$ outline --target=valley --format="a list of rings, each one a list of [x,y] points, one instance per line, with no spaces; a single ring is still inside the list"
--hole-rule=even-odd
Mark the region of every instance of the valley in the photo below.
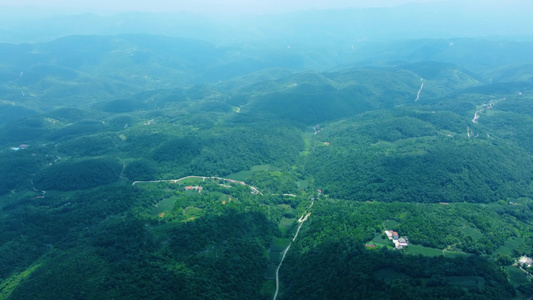
[[[533,256],[533,106],[531,42],[468,38],[361,41],[341,52],[335,42],[318,46],[307,40],[296,40],[289,49],[284,41],[226,43],[148,34],[122,34],[114,35],[73,35],[47,41],[22,44],[0,43],[0,235],[0,299],[413,299],[526,299],[532,295],[531,266],[518,262]],[[408,242],[408,246],[396,247],[384,232],[393,231]]]

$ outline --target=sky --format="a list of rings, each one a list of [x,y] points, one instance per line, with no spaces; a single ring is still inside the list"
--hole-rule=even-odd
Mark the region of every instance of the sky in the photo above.
[[[212,35],[236,30],[254,35],[255,30],[266,35],[273,26],[287,34],[296,33],[295,25],[304,33],[309,32],[309,28],[331,32],[342,30],[347,34],[376,38],[381,37],[413,38],[436,37],[507,36],[533,38],[533,18],[529,15],[533,10],[533,0],[312,0],[0,0],[0,42],[38,41],[74,34],[98,34],[143,33],[171,35],[195,38],[204,31],[211,30]],[[343,16],[342,11],[319,12],[323,9],[366,8],[371,7],[396,7],[392,9],[350,11],[356,18],[352,19],[346,14],[342,20],[337,16]],[[177,18],[172,14],[116,14],[122,12],[147,12],[164,13],[187,12]],[[313,11],[305,16],[300,14],[286,14],[298,11]],[[264,20],[282,20],[281,24],[272,24]],[[92,15],[77,16],[81,13],[96,13]],[[281,13],[278,19],[270,17]],[[272,31],[274,35],[280,32]],[[209,39],[215,38],[209,34]]]
[[[31,6],[37,6],[61,11],[82,12],[108,12],[131,11],[166,12],[177,12],[182,11],[211,14],[224,13],[244,14],[251,13],[284,13],[294,11],[317,9],[325,9],[355,7],[380,7],[395,6],[407,3],[417,2],[421,3],[434,2],[439,0],[324,0],[150,0],[89,0],[0,0],[0,6],[20,7]]]

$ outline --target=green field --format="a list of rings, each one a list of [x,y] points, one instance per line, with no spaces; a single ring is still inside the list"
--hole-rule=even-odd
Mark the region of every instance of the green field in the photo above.
[[[154,216],[158,216],[158,214],[161,218],[163,215],[161,215],[169,212],[173,210],[174,208],[175,203],[176,199],[172,198],[166,198],[159,202],[156,207],[153,208],[151,214]]]
[[[513,266],[507,266],[503,268],[505,269],[505,270],[509,276],[509,280],[514,287],[518,287],[519,285],[528,283],[530,282],[525,273],[517,267]]]
[[[283,255],[283,251],[270,251],[269,258],[269,262],[272,264],[279,264]]]
[[[433,256],[442,256],[443,254],[442,250],[428,247],[426,247],[419,245],[409,244],[405,251],[408,254],[416,255]]]
[[[517,237],[512,237],[508,239],[507,239],[505,243],[494,251],[493,256],[495,256],[498,254],[510,254],[512,253],[514,249],[518,248],[523,242],[523,238]]]
[[[202,215],[202,211],[200,208],[194,207],[191,206],[184,209],[183,208],[183,213],[187,218],[188,219],[193,218],[197,219],[196,218]]]
[[[179,184],[187,186],[188,185],[197,185],[204,181],[203,180],[202,178],[186,178],[188,179],[184,179],[180,181],[179,180]]]
[[[246,170],[244,171],[242,171],[234,173],[227,175],[227,178],[240,181],[244,181],[246,180],[252,175],[252,171]]]
[[[367,243],[370,244],[374,244],[378,247],[386,247],[393,248],[394,246],[392,242],[387,238],[382,238],[384,237],[380,234],[374,237],[371,242]]]
[[[271,246],[271,251],[282,251],[290,244],[291,240],[290,238],[279,238],[275,237]]]
[[[465,227],[461,227],[461,231],[464,235],[469,236],[474,240],[476,241],[482,238],[483,237],[483,233],[477,229],[467,226],[463,226]]]
[[[229,203],[233,200],[234,200],[230,195],[222,194],[218,199],[219,202],[224,204],[228,204]]]
[[[296,181],[296,184],[299,190],[303,190],[307,189],[308,185],[308,182],[305,180],[301,180],[303,181]]]
[[[292,228],[293,225],[296,219],[297,218],[287,218],[283,217],[280,222],[279,224],[279,228],[283,236],[284,235],[285,235],[290,228]]]
[[[457,257],[459,256],[470,255],[472,254],[462,252],[452,251],[444,251],[445,256],[449,258]]]
[[[394,220],[385,220],[383,223],[384,228],[388,230],[391,230],[395,228],[395,227],[400,223]]]

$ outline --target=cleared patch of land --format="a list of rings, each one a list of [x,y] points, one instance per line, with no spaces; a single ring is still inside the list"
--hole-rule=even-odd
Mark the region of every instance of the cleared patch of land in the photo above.
[[[408,254],[416,255],[433,256],[442,256],[443,254],[442,250],[434,248],[426,247],[419,245],[410,244],[406,249],[405,252]]]
[[[283,217],[280,222],[279,224],[279,228],[281,232],[282,235],[285,235],[290,228],[292,228],[293,225],[296,220],[296,218],[289,218]]]
[[[483,237],[483,233],[478,229],[467,226],[463,226],[462,228],[461,226],[461,231],[464,235],[469,236],[474,240],[476,241],[482,238]]]
[[[277,237],[273,239],[273,242],[271,246],[271,251],[278,251],[280,252],[285,250],[289,244],[290,244],[291,240],[290,238],[277,238]]]
[[[174,208],[175,203],[176,199],[174,198],[167,198],[162,200],[158,203],[156,205],[152,210],[152,215],[156,215],[160,217],[163,217],[165,213],[167,213],[171,212]]]
[[[503,268],[505,269],[505,270],[509,276],[509,280],[510,282],[515,288],[523,284],[526,284],[530,282],[528,278],[527,277],[526,273],[517,267],[513,266],[507,266]]]
[[[394,220],[386,220],[383,222],[384,228],[388,229],[386,230],[390,230],[394,229],[398,224],[399,226],[399,222],[398,222]]]
[[[495,256],[498,254],[508,254],[513,253],[513,250],[519,247],[523,242],[523,238],[517,237],[512,237],[508,239],[507,239],[505,243],[494,251],[493,255]]]

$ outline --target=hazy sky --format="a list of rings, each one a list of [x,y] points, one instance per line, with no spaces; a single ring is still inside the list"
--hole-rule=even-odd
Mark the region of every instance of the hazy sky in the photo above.
[[[454,7],[458,10],[466,10],[472,13],[480,13],[491,11],[498,13],[507,13],[511,12],[522,14],[533,11],[533,0],[398,0],[0,0],[0,11],[9,7],[23,9],[28,6],[40,8],[41,13],[64,13],[68,12],[75,13],[85,12],[108,13],[131,11],[158,12],[178,12],[182,11],[200,13],[225,15],[230,14],[243,14],[282,13],[318,9],[357,7],[383,7],[396,6],[411,3],[419,4],[437,2],[444,3],[449,7]]]
[[[0,40],[11,42],[43,40],[48,40],[60,36],[76,34],[112,34],[139,32],[155,34],[172,35],[199,38],[199,34],[206,33],[204,39],[214,39],[222,32],[228,33],[224,38],[228,38],[229,32],[247,32],[251,35],[268,34],[273,27],[288,35],[292,34],[297,35],[307,32],[312,28],[331,34],[341,30],[352,36],[356,34],[365,38],[434,37],[495,36],[533,37],[533,19],[530,15],[533,10],[533,0],[0,0]],[[359,11],[349,12],[360,17],[352,19],[336,12],[321,13],[290,15],[286,20],[283,15],[278,18],[284,24],[269,24],[266,17],[257,19],[254,14],[273,14],[324,9],[383,7],[393,7],[398,6],[394,9]],[[161,17],[150,15],[143,15],[142,20],[132,20],[116,12],[190,12],[209,15],[199,18],[195,15],[188,18],[175,18],[172,14]],[[68,19],[70,15],[80,14],[84,12],[98,13],[100,18],[92,17]],[[185,27],[194,24],[194,30]],[[272,31],[273,37],[281,33]],[[60,18],[48,18],[59,14]],[[339,15],[348,18],[340,20]],[[296,28],[303,31],[296,34]],[[186,22],[185,26],[177,21]],[[40,20],[51,20],[44,23]]]
[[[150,11],[154,12],[181,11],[190,11],[204,13],[226,13],[230,12],[237,13],[275,13],[314,9],[334,8],[357,7],[377,7],[401,5],[401,4],[415,2],[434,2],[440,0],[323,0],[0,0],[0,6],[11,6],[15,7],[32,6],[39,6],[49,8],[56,8],[60,10],[71,10],[76,12],[87,11],[95,12],[102,11]]]

